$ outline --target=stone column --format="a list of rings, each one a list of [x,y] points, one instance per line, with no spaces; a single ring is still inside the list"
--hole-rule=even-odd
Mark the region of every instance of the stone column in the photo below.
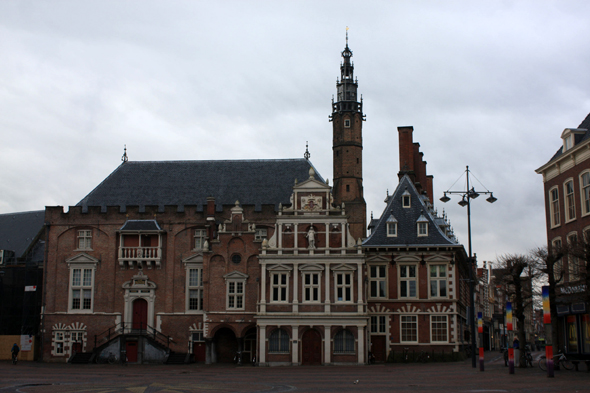
[[[363,364],[366,362],[365,357],[367,350],[366,352],[365,345],[365,326],[359,325],[357,327],[357,336],[358,358],[358,362],[359,364]],[[387,350],[386,353],[387,355]]]
[[[330,275],[331,273],[329,264],[325,264],[325,295],[324,310],[327,314],[331,311],[330,298]]]
[[[259,363],[261,366],[266,364],[266,325],[259,325],[259,334],[258,351],[258,355]]]
[[[266,268],[266,264],[264,263],[262,264],[261,265],[261,278],[260,299],[260,313],[265,314],[266,312],[266,279],[267,275]]]
[[[357,312],[359,313],[363,313],[363,305],[364,301],[363,296],[363,269],[362,271],[363,266],[362,263],[358,263],[357,266]]]
[[[298,297],[298,279],[299,275],[298,266],[299,265],[295,264],[293,266],[293,301],[292,312],[297,313],[298,313],[298,306],[299,302]]]
[[[298,225],[296,222],[294,225],[294,230],[293,228],[294,234],[294,253],[297,254],[298,254]]]
[[[300,365],[299,358],[299,326],[293,325],[292,326],[292,352],[292,365]]]
[[[324,325],[324,330],[324,364],[328,366],[331,362],[331,326]]]
[[[212,362],[212,339],[208,338],[205,338],[206,352],[206,364],[211,364]]]

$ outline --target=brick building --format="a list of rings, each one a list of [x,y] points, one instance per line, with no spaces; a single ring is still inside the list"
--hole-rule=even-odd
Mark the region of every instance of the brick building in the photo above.
[[[561,146],[548,162],[536,170],[537,174],[543,174],[548,249],[551,250],[578,243],[590,241],[590,116],[589,114],[577,128],[566,128],[561,135]],[[589,311],[586,263],[571,255],[566,255],[557,263],[555,276],[558,281],[556,291],[557,301],[559,348],[571,355],[590,356],[590,316]]]
[[[413,127],[399,127],[400,170],[398,174],[399,183],[392,195],[388,195],[385,201],[387,205],[379,219],[373,219],[370,224],[370,233],[363,243],[368,275],[368,310],[370,317],[370,348],[377,361],[385,360],[390,350],[400,353],[406,348],[415,351],[458,351],[461,345],[469,341],[466,313],[468,290],[465,279],[468,275],[465,250],[454,237],[447,220],[437,215],[432,206],[433,190],[433,177],[426,174],[426,165],[418,143],[413,143]]]
[[[43,350],[45,361],[85,361],[112,356],[134,363],[173,361],[232,362],[238,353],[244,362],[255,360],[262,364],[303,364],[364,363],[366,359],[366,302],[363,283],[364,260],[359,243],[365,235],[366,213],[362,181],[362,103],[357,100],[357,81],[353,79],[352,53],[347,45],[342,53],[341,78],[337,83],[338,99],[332,106],[334,145],[334,186],[332,190],[313,167],[307,151],[304,159],[277,160],[130,162],[125,155],[123,164],[67,213],[61,206],[45,208],[48,234]]]

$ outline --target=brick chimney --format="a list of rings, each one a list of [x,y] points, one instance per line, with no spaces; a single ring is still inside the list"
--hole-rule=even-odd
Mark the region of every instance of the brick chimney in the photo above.
[[[415,181],[414,162],[413,130],[413,126],[404,126],[398,127],[399,141],[399,151],[400,169],[398,175],[400,179],[406,174],[410,177],[413,182]]]

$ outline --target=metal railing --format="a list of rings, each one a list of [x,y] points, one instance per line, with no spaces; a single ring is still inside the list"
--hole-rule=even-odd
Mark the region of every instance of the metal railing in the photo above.
[[[125,323],[119,323],[99,334],[94,336],[94,349],[104,344],[121,335],[137,335],[149,337],[155,341],[163,345],[168,349],[172,338],[160,332],[156,329],[144,323],[130,322]]]

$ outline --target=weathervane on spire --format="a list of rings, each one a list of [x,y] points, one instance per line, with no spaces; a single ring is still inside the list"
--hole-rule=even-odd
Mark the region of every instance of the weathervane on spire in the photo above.
[[[128,158],[126,150],[126,143],[124,146],[124,153],[121,159],[123,163],[127,162],[128,160]]]
[[[304,158],[307,160],[309,160],[310,156],[310,154],[308,150],[308,141],[306,141],[306,150],[304,154]]]
[[[346,47],[348,47],[348,32],[349,28],[347,25],[346,30]]]

